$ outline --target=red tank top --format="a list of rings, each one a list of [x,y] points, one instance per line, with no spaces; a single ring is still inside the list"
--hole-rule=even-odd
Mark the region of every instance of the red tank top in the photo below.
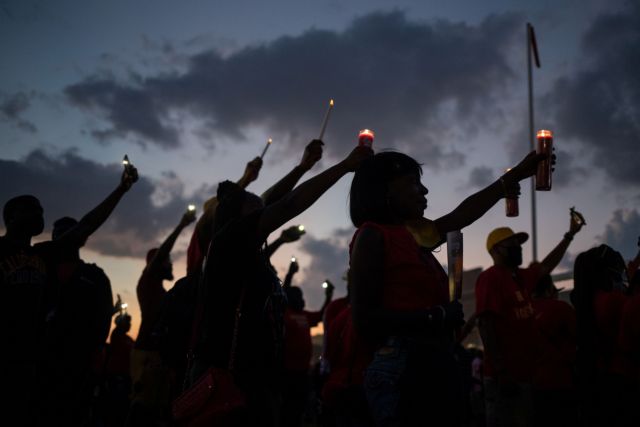
[[[407,311],[420,310],[449,302],[449,295],[447,274],[431,252],[420,247],[405,226],[395,225],[385,225],[369,222],[365,222],[355,233],[350,246],[351,250],[359,232],[365,228],[371,228],[376,230],[383,236],[384,244],[384,270],[383,283],[385,308],[392,310]]]

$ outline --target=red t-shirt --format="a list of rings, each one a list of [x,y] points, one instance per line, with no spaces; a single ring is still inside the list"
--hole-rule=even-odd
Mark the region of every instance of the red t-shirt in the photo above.
[[[542,353],[534,379],[534,385],[539,389],[547,390],[554,389],[567,389],[573,387],[572,372],[576,357],[576,314],[572,306],[563,301],[547,298],[533,300],[533,305],[535,312],[535,325],[542,339]]]
[[[618,337],[618,346],[620,350],[620,357],[616,359],[613,370],[639,382],[640,380],[640,293],[628,298],[623,308],[620,325],[620,331]]]
[[[594,305],[596,321],[596,339],[598,367],[604,372],[610,372],[612,369],[612,362],[617,356],[620,350],[617,344],[620,331],[620,325],[623,308],[627,298],[622,292],[616,291],[596,291],[594,301]]]
[[[308,371],[312,353],[312,345],[310,329],[318,324],[322,319],[322,314],[320,311],[316,312],[304,311],[295,311],[288,308],[285,310],[284,319],[284,365],[286,370],[291,371]]]
[[[141,323],[135,345],[136,349],[153,350],[154,345],[152,339],[153,330],[162,307],[163,301],[167,291],[164,288],[162,284],[163,280],[155,275],[146,267],[139,280],[136,291],[141,313]]]
[[[331,328],[332,324],[335,319],[345,308],[349,306],[349,301],[347,297],[343,297],[334,300],[328,304],[324,312],[323,325],[324,330],[324,334],[327,335],[328,330]]]
[[[476,312],[477,316],[491,315],[494,323],[498,349],[503,359],[504,368],[514,381],[531,382],[536,368],[536,362],[538,357],[540,340],[534,325],[534,310],[530,294],[540,277],[539,266],[535,265],[526,269],[518,269],[514,279],[510,270],[504,267],[494,266],[481,273],[477,280],[475,289],[476,303]],[[495,373],[494,364],[495,355],[486,352],[484,363],[484,373],[486,377],[494,377]]]
[[[323,387],[322,394],[324,403],[330,406],[338,405],[337,399],[341,396],[340,392],[353,385],[361,385],[364,380],[364,373],[367,367],[371,362],[375,349],[370,345],[357,337],[352,323],[351,306],[348,305],[336,315],[326,336],[326,349],[325,356],[330,366],[330,371]]]
[[[383,299],[386,308],[391,310],[406,311],[420,310],[449,303],[448,276],[431,252],[420,247],[412,235],[405,226],[383,225],[370,222],[366,222],[355,232],[351,245],[352,246],[360,231],[365,228],[372,228],[381,233],[384,241],[384,256]]]

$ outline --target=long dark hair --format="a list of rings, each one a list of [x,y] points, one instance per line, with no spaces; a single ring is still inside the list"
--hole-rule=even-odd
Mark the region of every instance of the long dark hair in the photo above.
[[[359,228],[365,221],[371,221],[379,223],[388,223],[391,219],[391,213],[387,204],[388,183],[395,178],[413,173],[418,177],[422,175],[422,167],[416,160],[405,154],[397,152],[390,151],[378,153],[364,160],[355,173],[352,182],[350,192],[350,215],[353,225]]]

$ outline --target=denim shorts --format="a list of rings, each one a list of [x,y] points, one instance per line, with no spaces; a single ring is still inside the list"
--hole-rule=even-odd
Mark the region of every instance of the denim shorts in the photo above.
[[[365,391],[372,418],[376,426],[382,426],[389,427],[398,425],[398,405],[400,400],[402,379],[406,369],[409,350],[408,342],[402,338],[390,338],[376,351],[372,361],[365,372]]]

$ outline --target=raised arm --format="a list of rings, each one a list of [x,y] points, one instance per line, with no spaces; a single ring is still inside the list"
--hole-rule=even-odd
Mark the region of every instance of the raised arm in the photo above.
[[[280,199],[293,189],[302,176],[308,171],[321,159],[323,142],[319,140],[313,140],[306,146],[300,163],[293,168],[288,174],[261,195],[265,205],[269,205]]]
[[[561,241],[556,246],[540,263],[540,274],[543,276],[550,273],[555,269],[562,259],[575,235],[580,231],[583,225],[578,219],[571,215],[569,232],[565,233]]]
[[[203,213],[196,223],[195,232],[198,238],[199,245],[203,251],[206,251],[206,246],[210,240],[213,227],[213,223],[218,203],[217,197],[213,196],[204,203],[203,209]],[[243,188],[246,188],[249,184],[257,179],[262,165],[262,159],[257,157],[247,163],[243,175],[236,183]]]
[[[57,240],[59,244],[66,245],[73,247],[81,247],[90,235],[94,232],[106,221],[117,205],[125,193],[129,191],[132,186],[138,179],[138,173],[136,168],[131,165],[123,171],[119,184],[114,191],[105,198],[102,202],[83,217],[76,226],[72,228]]]
[[[261,237],[266,239],[269,234],[290,220],[304,211],[309,207],[344,175],[355,170],[363,159],[373,154],[372,150],[367,147],[356,147],[345,159],[312,178],[306,181],[290,192],[284,197],[271,205],[266,206],[261,216],[258,228],[258,232]]]
[[[163,262],[168,258],[173,247],[178,237],[184,228],[195,221],[195,211],[187,211],[182,217],[180,221],[173,231],[167,237],[158,249],[154,256],[147,266],[146,269],[151,272],[155,272],[161,270]]]
[[[292,259],[290,263],[288,271],[283,282],[282,288],[286,289],[291,287],[291,285],[293,276],[299,271],[299,266],[296,260]]]
[[[447,232],[461,229],[471,224],[481,217],[494,205],[502,198],[507,195],[512,196],[517,196],[520,192],[519,181],[529,177],[535,173],[538,162],[544,159],[545,155],[536,153],[532,151],[516,166],[504,174],[501,178],[485,188],[465,199],[461,204],[448,214],[434,221],[440,235],[445,237]]]
[[[266,256],[271,257],[275,251],[279,249],[283,244],[293,242],[299,240],[302,235],[305,234],[304,230],[300,230],[299,226],[292,226],[282,231],[280,237],[275,240],[267,246],[266,251]]]

